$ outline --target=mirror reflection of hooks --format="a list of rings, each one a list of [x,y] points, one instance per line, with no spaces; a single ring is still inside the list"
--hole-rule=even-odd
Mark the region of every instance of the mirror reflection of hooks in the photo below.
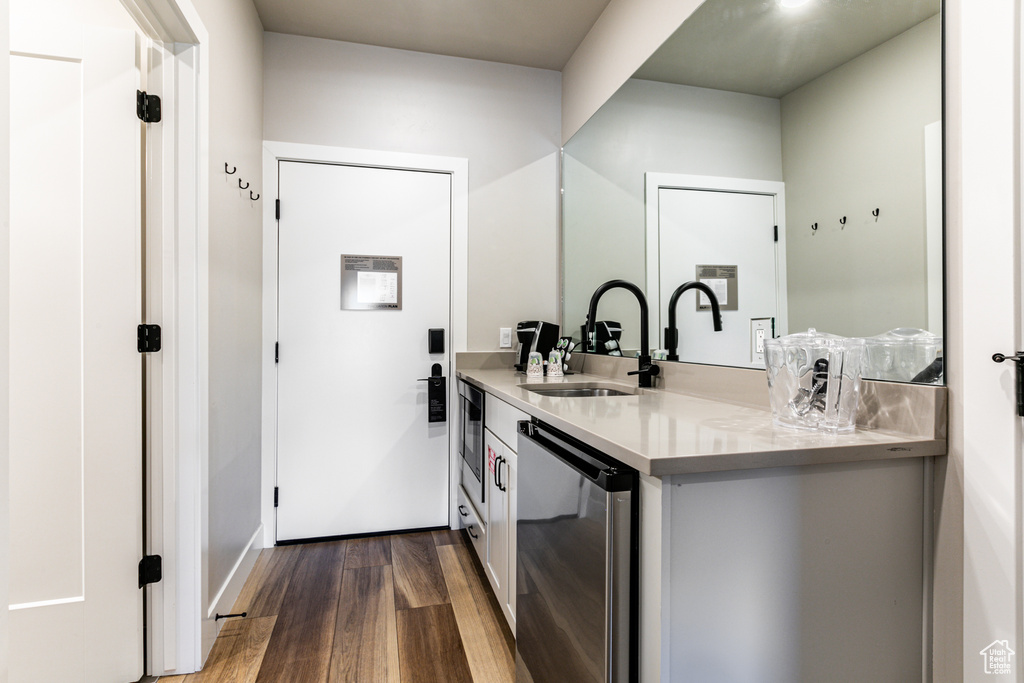
[[[841,229],[845,229],[845,225],[847,221],[847,217],[843,216],[839,221],[840,225],[841,225]]]
[[[250,191],[250,200],[255,201],[259,200],[260,196],[261,195],[257,194],[254,196],[252,191]]]
[[[816,235],[815,234],[818,229],[818,223],[813,223],[811,226],[812,232],[812,236]]]
[[[239,177],[238,182],[239,188],[243,190],[248,189],[250,185],[247,181],[243,187],[242,182],[242,181]]]
[[[231,170],[228,170],[228,165],[226,161],[224,165],[225,171],[225,173],[229,175],[236,173],[237,169],[237,167],[231,167]]]
[[[875,222],[877,222],[880,213],[880,209],[878,208],[877,208],[872,211],[873,218],[874,217],[875,218]]]

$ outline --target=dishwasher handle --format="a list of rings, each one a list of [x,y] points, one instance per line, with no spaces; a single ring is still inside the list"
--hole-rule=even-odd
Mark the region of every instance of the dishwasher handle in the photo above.
[[[637,473],[632,468],[619,464],[611,464],[598,457],[594,449],[543,423],[523,420],[518,423],[518,429],[521,439],[525,439],[552,455],[605,491],[625,491],[634,489]],[[603,458],[611,458],[600,453]]]

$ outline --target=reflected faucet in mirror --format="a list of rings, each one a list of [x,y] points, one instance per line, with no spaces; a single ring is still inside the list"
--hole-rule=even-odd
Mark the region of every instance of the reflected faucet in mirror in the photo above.
[[[719,302],[717,297],[711,287],[704,283],[696,281],[690,281],[682,284],[672,293],[668,306],[668,325],[664,332],[664,341],[667,352],[666,360],[679,361],[678,348],[678,330],[676,320],[676,310],[678,301],[682,294],[691,289],[696,289],[704,293],[709,298],[713,317],[713,327],[716,332],[722,331],[722,321]]]
[[[637,299],[640,310],[640,330],[641,340],[638,361],[638,370],[627,373],[631,375],[638,375],[638,386],[642,388],[649,388],[653,386],[653,377],[659,374],[660,368],[652,362],[648,335],[649,317],[649,311],[646,298],[642,290],[634,284],[624,280],[611,280],[599,286],[595,291],[591,298],[586,324],[586,332],[584,342],[588,351],[593,350],[591,340],[595,338],[594,326],[597,319],[597,306],[602,296],[609,290],[619,288],[625,289],[633,294]]]

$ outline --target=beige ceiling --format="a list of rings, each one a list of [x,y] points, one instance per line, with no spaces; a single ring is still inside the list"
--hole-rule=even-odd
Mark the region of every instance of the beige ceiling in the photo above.
[[[798,9],[781,8],[777,0],[707,0],[635,74],[637,78],[779,98],[838,66],[894,37],[939,12],[941,0],[812,0]]]
[[[556,70],[561,70],[610,0],[253,0],[266,31],[322,38]]]

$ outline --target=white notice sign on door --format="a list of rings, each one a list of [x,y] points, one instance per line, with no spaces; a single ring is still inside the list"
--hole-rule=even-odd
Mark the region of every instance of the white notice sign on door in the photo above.
[[[364,304],[396,304],[398,297],[398,273],[360,271],[358,275],[357,284],[357,302]]]

